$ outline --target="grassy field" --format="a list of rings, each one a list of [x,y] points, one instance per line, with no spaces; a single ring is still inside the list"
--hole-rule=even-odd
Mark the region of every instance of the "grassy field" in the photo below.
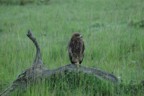
[[[122,79],[123,84],[138,83],[144,79],[144,14],[144,0],[51,0],[46,4],[28,4],[21,6],[17,4],[10,5],[2,4],[0,6],[0,92],[10,84],[22,71],[31,66],[33,59],[35,55],[35,49],[32,43],[26,36],[27,30],[30,29],[32,30],[40,45],[42,52],[43,60],[45,64],[49,69],[53,69],[70,63],[67,52],[67,45],[70,38],[73,32],[80,32],[83,36],[86,48],[84,60],[82,64],[85,66],[99,68],[113,74],[118,77]],[[37,85],[29,91],[25,93],[25,96],[55,96],[57,91],[61,91],[61,89],[51,91],[46,84]],[[94,96],[94,91],[88,88],[89,92],[87,94],[83,93],[83,89],[80,86],[74,90],[67,90],[63,95],[74,96],[84,96],[84,94],[87,96]],[[125,94],[124,92],[119,96],[130,96],[133,94]],[[143,92],[139,92],[137,96],[142,96]],[[96,93],[97,96],[101,96],[102,94]],[[60,82],[64,85],[66,83]],[[39,90],[41,92],[36,92]],[[116,96],[115,94],[112,95]],[[108,86],[105,87],[108,88]]]

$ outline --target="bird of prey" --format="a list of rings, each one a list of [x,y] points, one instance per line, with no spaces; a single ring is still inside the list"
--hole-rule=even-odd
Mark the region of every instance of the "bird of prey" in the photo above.
[[[79,33],[74,33],[72,36],[68,45],[68,48],[69,58],[72,64],[76,64],[78,67],[82,62],[84,57],[84,53],[85,47],[84,42],[82,38],[82,35]]]

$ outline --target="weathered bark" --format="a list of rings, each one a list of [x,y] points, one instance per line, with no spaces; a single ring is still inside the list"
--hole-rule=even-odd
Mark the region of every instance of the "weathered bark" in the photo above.
[[[0,96],[7,96],[12,92],[15,90],[20,89],[24,90],[25,89],[26,89],[28,85],[32,83],[36,80],[40,78],[41,79],[49,78],[53,75],[58,74],[69,72],[77,72],[77,73],[81,72],[89,75],[89,74],[94,76],[100,79],[107,80],[113,83],[118,83],[118,81],[117,77],[111,74],[96,68],[90,68],[82,66],[77,67],[77,66],[73,64],[69,64],[65,66],[52,70],[50,70],[44,67],[42,60],[40,48],[35,38],[33,37],[32,32],[28,31],[28,32],[27,36],[32,40],[36,48],[36,56],[34,61],[32,67],[31,67],[27,69],[19,75],[15,81],[13,81],[13,83],[6,89],[0,94]]]

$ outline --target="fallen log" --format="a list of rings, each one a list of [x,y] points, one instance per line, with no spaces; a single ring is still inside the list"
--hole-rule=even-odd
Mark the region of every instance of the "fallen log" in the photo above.
[[[119,80],[118,79],[117,77],[112,74],[106,72],[96,68],[90,68],[82,66],[77,67],[77,66],[73,64],[69,64],[56,69],[51,70],[45,67],[43,64],[40,48],[36,39],[32,34],[33,33],[29,30],[27,34],[27,35],[29,38],[34,44],[36,48],[36,54],[35,59],[31,67],[27,69],[19,75],[16,79],[16,80],[13,81],[12,84],[1,93],[0,96],[7,96],[11,94],[11,92],[16,91],[14,90],[20,89],[24,90],[28,87],[27,86],[33,83],[37,80],[40,79],[44,79],[49,78],[54,75],[59,74],[65,74],[71,72],[79,73],[80,72],[86,74],[91,75],[98,78],[98,79],[102,79],[108,81],[109,81],[115,84],[115,83],[117,84]]]

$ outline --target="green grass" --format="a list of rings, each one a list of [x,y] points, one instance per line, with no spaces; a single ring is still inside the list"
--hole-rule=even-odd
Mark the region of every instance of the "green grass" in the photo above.
[[[129,82],[138,83],[144,79],[144,31],[143,33],[144,27],[130,26],[131,21],[136,22],[143,20],[144,12],[144,0],[50,0],[48,4],[39,4],[41,5],[33,4],[28,4],[24,6],[16,5],[6,5],[4,4],[0,5],[0,90],[2,90],[14,80],[22,71],[31,66],[35,55],[35,49],[32,43],[26,36],[27,30],[30,29],[32,30],[40,45],[42,52],[43,60],[45,64],[49,69],[53,69],[70,63],[67,52],[67,45],[72,33],[77,31],[81,33],[84,39],[86,48],[84,60],[82,64],[85,66],[100,68],[121,78],[124,84],[129,84]],[[45,86],[42,83],[41,88],[41,95],[44,91],[44,95],[49,94],[47,95],[55,96],[55,91],[58,91],[53,89],[53,92],[48,88],[52,85]],[[84,86],[79,87],[74,91],[70,91],[69,87],[64,95],[73,95],[74,93],[78,96],[83,95],[83,90]],[[25,96],[42,96],[35,91],[40,87],[38,85],[34,85],[35,87],[31,89],[32,91],[27,92]],[[92,95],[94,93],[90,88],[88,95]],[[131,96],[131,94],[127,94],[126,95],[124,91],[122,96]],[[137,96],[141,96],[143,92],[139,92]],[[101,96],[98,93],[97,96]],[[65,84],[65,82],[62,83]]]

